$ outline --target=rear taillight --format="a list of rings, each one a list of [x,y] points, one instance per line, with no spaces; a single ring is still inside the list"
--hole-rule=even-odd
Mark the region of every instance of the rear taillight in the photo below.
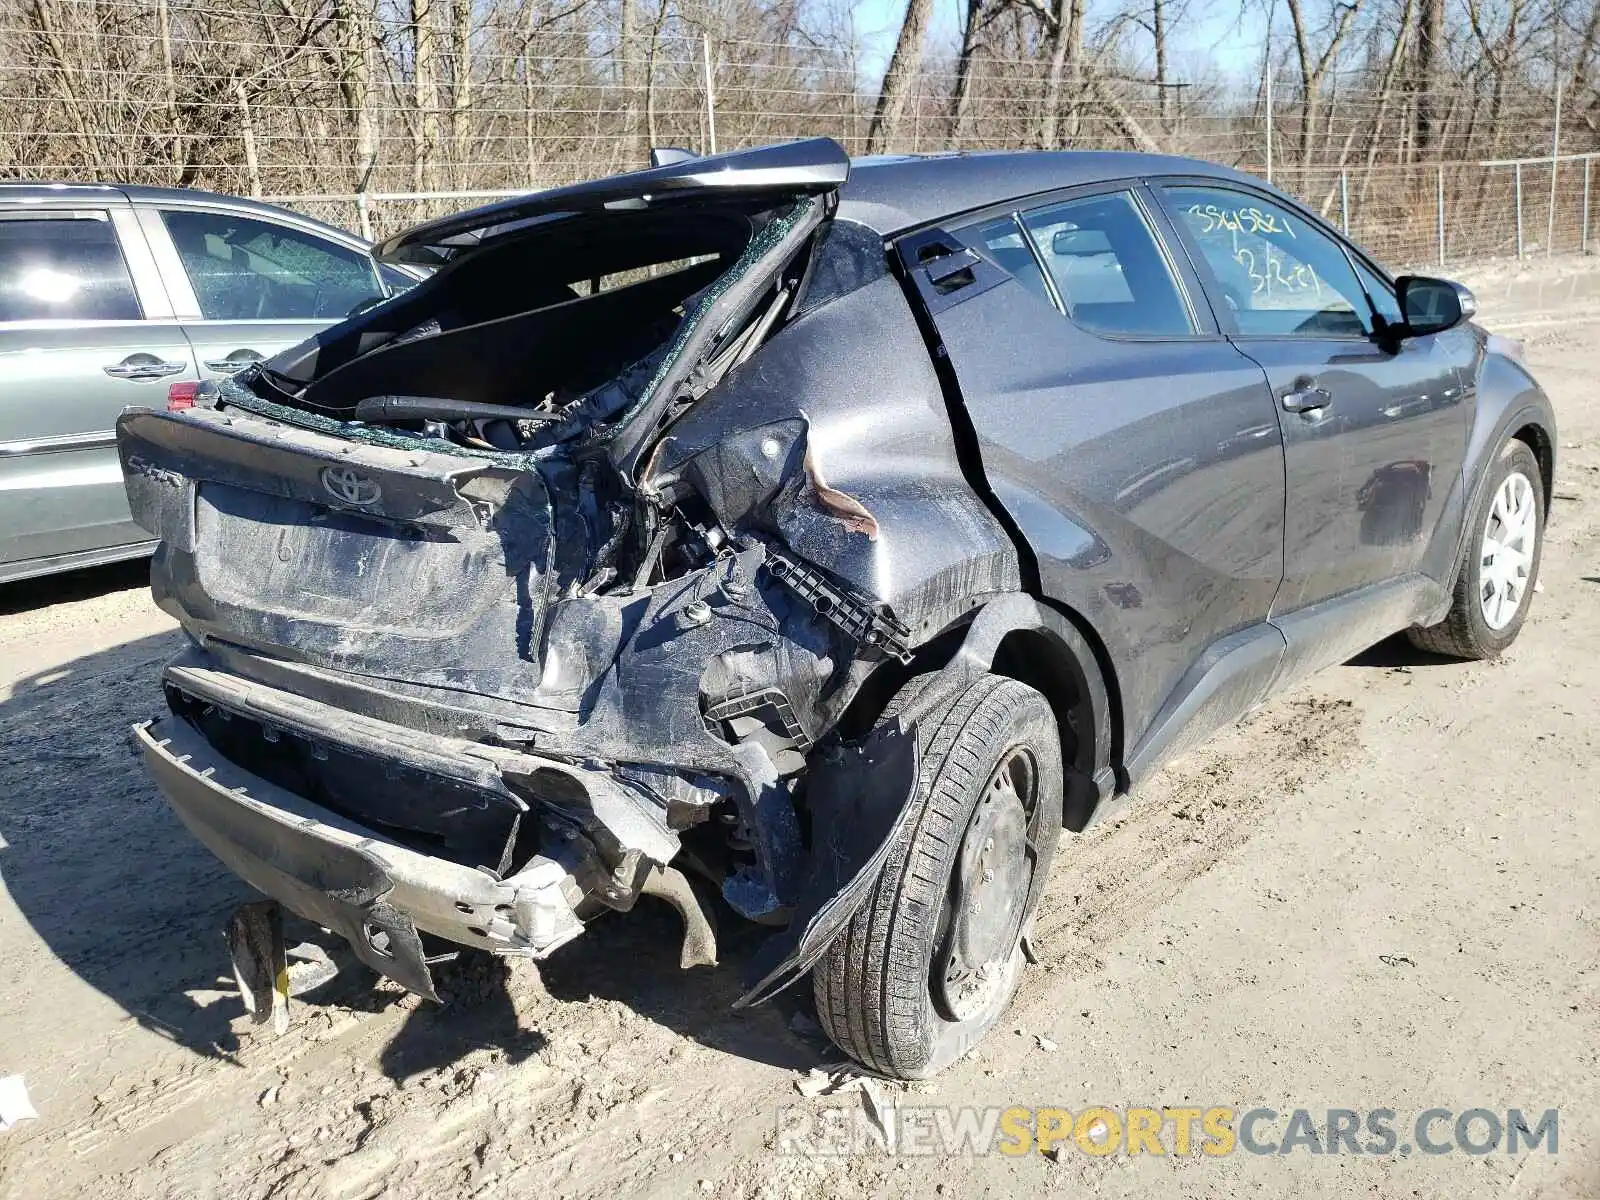
[[[195,407],[197,390],[200,386],[198,382],[174,382],[169,387],[166,409],[170,412],[180,412]]]

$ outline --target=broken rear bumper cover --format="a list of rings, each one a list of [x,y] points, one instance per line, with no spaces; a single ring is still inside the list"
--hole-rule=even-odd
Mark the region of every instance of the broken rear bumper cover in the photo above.
[[[418,931],[504,954],[542,958],[583,931],[575,908],[581,901],[563,864],[539,855],[514,875],[500,880],[488,872],[419,853],[229,763],[183,720],[173,717],[134,726],[134,740],[163,794],[190,832],[241,878],[301,916],[343,936],[365,963],[409,989],[437,1000]]]

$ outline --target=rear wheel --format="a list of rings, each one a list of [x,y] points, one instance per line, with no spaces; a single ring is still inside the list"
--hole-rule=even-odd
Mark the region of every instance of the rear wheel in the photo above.
[[[1526,617],[1536,583],[1542,549],[1544,506],[1543,484],[1537,460],[1526,443],[1513,439],[1504,446],[1469,527],[1467,552],[1459,571],[1448,615],[1438,625],[1408,630],[1408,638],[1420,649],[1464,659],[1487,659],[1499,655],[1514,641]]]
[[[1037,905],[1061,828],[1063,777],[1059,737],[1052,710],[1042,694],[1017,681],[987,676],[918,725],[920,772],[909,833],[892,850],[871,896],[813,972],[818,1018],[836,1045],[873,1071],[906,1079],[932,1075],[970,1049],[1005,1011],[1017,987],[1022,963],[1020,942]]]

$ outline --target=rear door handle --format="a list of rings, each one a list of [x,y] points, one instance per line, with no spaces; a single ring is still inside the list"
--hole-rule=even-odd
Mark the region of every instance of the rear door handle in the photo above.
[[[233,373],[261,360],[266,356],[252,349],[239,349],[229,353],[225,358],[205,360],[203,365],[209,370],[221,373]]]
[[[153,380],[184,372],[189,369],[189,363],[180,361],[164,361],[149,353],[136,353],[115,364],[104,366],[104,373],[114,378],[136,381]]]
[[[1330,392],[1323,388],[1313,387],[1286,392],[1280,397],[1283,410],[1290,412],[1310,412],[1325,408],[1331,403],[1332,397]]]
[[[974,268],[981,259],[971,248],[961,248],[956,252],[936,258],[926,265],[925,270],[928,281],[936,291],[944,294],[975,282]]]

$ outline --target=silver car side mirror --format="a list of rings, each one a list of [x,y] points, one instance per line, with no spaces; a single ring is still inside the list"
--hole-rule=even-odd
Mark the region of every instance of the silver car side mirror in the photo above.
[[[1477,303],[1470,289],[1459,283],[1447,279],[1419,276],[1404,276],[1396,281],[1397,302],[1405,320],[1404,336],[1422,336],[1449,330],[1469,319],[1477,313]]]

